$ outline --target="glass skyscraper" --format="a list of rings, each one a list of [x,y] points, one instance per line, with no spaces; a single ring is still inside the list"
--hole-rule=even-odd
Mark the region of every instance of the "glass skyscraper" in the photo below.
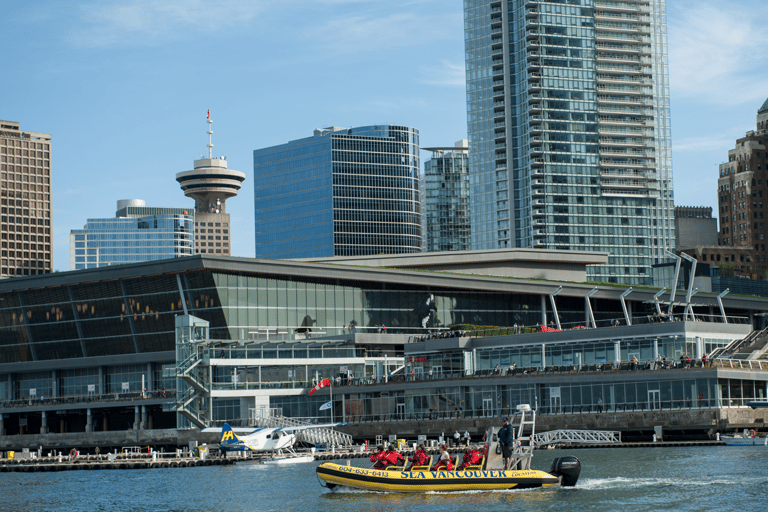
[[[674,249],[674,217],[670,138],[665,0],[508,0],[465,0],[465,35],[472,233],[472,249],[515,247],[609,251],[609,264],[590,268],[590,278],[601,281],[651,285],[651,266],[664,257],[664,249]]]
[[[118,200],[118,209],[115,218],[89,219],[84,229],[72,230],[70,236],[70,269],[74,270],[153,260],[158,260],[195,255],[195,220],[194,211],[181,208],[146,207],[143,200]]]
[[[402,126],[378,125],[350,129],[335,127],[315,131],[312,137],[254,151],[255,242],[257,258],[294,258],[409,253],[420,252],[422,243],[419,191],[419,130]]]
[[[422,183],[423,234],[425,251],[462,251],[471,249],[469,203],[469,184],[467,140],[457,142],[454,147],[434,148],[423,148],[427,151],[432,151],[432,157],[425,162]]]

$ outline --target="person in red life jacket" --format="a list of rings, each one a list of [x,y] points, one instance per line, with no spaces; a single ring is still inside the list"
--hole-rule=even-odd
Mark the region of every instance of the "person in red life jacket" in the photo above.
[[[440,445],[440,457],[438,461],[431,469],[431,471],[438,471],[444,469],[449,471],[453,470],[453,464],[450,456],[448,453],[446,445]]]
[[[478,449],[468,448],[467,449],[461,463],[457,469],[457,471],[465,470],[467,466],[471,466],[479,464],[482,459],[483,455],[483,451]]]
[[[470,465],[470,462],[472,451],[473,450],[468,447],[467,447],[463,456],[461,464],[457,467],[457,471],[463,471],[466,467],[466,466]]]
[[[425,452],[425,448],[423,444],[418,445],[415,453],[410,459],[412,463],[411,468],[419,466],[425,466],[429,461],[429,456],[427,456]]]
[[[374,469],[385,469],[389,462],[385,459],[384,445],[379,445],[376,451],[370,456],[370,460],[373,464]]]
[[[405,461],[404,457],[396,451],[393,445],[389,445],[388,450],[385,452],[384,457],[388,464],[388,466],[395,466],[404,465]],[[401,463],[400,461],[404,461]]]

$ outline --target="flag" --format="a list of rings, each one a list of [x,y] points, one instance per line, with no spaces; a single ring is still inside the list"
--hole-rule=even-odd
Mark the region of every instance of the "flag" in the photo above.
[[[329,386],[330,386],[330,380],[329,378],[325,378],[320,381],[316,386],[309,391],[309,395],[311,395],[315,392],[324,387]]]
[[[208,110],[207,113],[207,119],[210,119],[210,110]]]
[[[330,401],[320,406],[319,410],[324,410],[331,409],[332,405],[332,402]]]

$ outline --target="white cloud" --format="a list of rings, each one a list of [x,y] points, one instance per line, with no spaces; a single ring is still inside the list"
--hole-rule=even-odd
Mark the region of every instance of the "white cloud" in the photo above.
[[[668,17],[670,86],[673,96],[694,98],[707,102],[733,105],[761,100],[766,96],[766,70],[768,66],[768,41],[765,37],[764,20],[768,18],[768,3],[724,0],[715,3],[692,0],[676,0],[667,3]],[[745,4],[751,4],[748,11]]]
[[[133,45],[138,44],[155,43],[169,39],[177,39],[182,34],[190,30],[206,33],[215,32],[251,22],[261,14],[270,2],[266,1],[241,2],[234,0],[220,0],[215,3],[198,0],[153,0],[149,1],[138,1],[83,4],[80,8],[81,19],[80,26],[75,26],[69,38],[70,42],[79,46],[109,46],[125,44]]]
[[[347,54],[361,52],[382,51],[412,47],[416,52],[424,42],[440,40],[454,40],[462,34],[461,11],[445,14],[427,8],[424,13],[413,11],[405,11],[400,7],[394,14],[389,7],[384,15],[373,12],[354,13],[341,16],[333,16],[303,34],[304,38],[322,46],[333,54]]]
[[[735,144],[735,137],[730,137],[727,135],[705,135],[701,136],[676,138],[673,143],[672,149],[677,152],[690,151],[698,152],[705,151],[719,151],[723,148],[732,148]]]
[[[423,84],[431,85],[455,87],[466,87],[465,72],[465,66],[463,62],[457,64],[447,60],[442,60],[439,65],[431,66],[424,66],[423,71],[425,78],[421,80]]]

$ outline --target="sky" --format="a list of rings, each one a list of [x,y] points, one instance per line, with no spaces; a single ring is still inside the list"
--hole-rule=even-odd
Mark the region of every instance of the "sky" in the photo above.
[[[144,199],[148,206],[193,207],[175,180],[176,173],[192,169],[194,160],[207,153],[206,112],[210,109],[213,126],[213,156],[226,155],[229,168],[244,171],[247,176],[239,195],[226,201],[232,219],[232,256],[254,257],[253,150],[311,136],[314,129],[331,126],[348,127],[387,123],[419,128],[421,147],[446,146],[467,137],[466,120],[462,2],[455,0],[228,0],[62,1],[0,1],[0,119],[21,122],[21,129],[52,134],[54,269],[69,270],[69,231],[82,228],[89,218],[114,217],[118,199]],[[716,216],[718,168],[737,139],[755,127],[755,114],[768,96],[768,41],[763,20],[768,19],[767,0],[668,0],[669,62],[675,204],[712,207]]]

